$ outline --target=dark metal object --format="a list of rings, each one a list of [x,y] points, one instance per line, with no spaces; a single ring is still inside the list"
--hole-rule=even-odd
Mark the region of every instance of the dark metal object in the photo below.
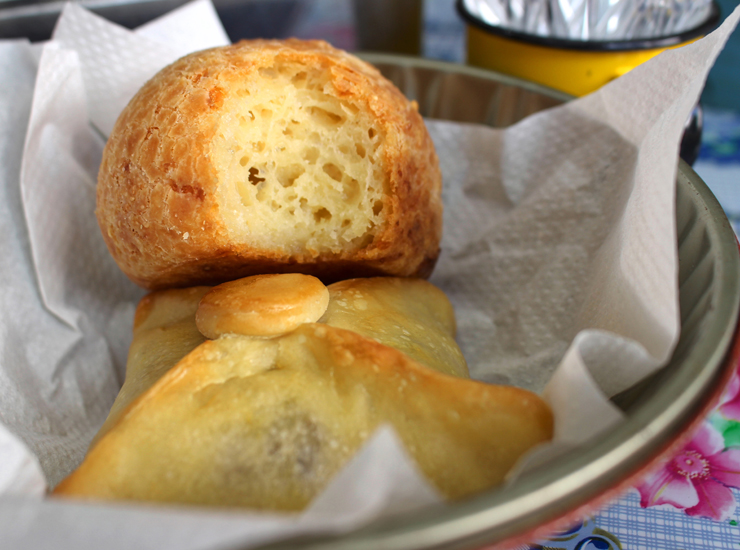
[[[212,0],[229,37],[234,41],[244,38],[287,38],[301,4],[300,0]],[[49,39],[65,2],[61,1],[28,2],[27,0],[11,0],[6,2],[0,2],[0,38],[27,38],[32,41],[40,41]],[[189,0],[79,0],[79,4],[104,18],[128,28],[133,29],[186,3]]]
[[[358,48],[369,51],[384,51],[418,55],[421,50],[422,7],[423,0],[344,0],[354,15],[354,29]],[[232,41],[254,38],[288,38],[294,34],[300,17],[307,11],[316,0],[212,0],[226,32]],[[65,1],[27,0],[0,0],[0,38],[27,38],[33,41],[49,40]],[[79,4],[104,18],[128,28],[133,29],[184,4],[190,0],[78,0]],[[330,38],[325,36],[312,36],[311,38]]]
[[[65,2],[58,1],[29,3],[25,2],[13,2],[8,8],[4,5],[0,11],[0,38],[27,38],[32,41],[40,41],[49,39]],[[170,11],[184,4],[187,0],[133,0],[129,1],[111,0],[89,0],[79,2],[79,4],[108,19],[129,28],[134,28]]]
[[[692,112],[685,126],[680,148],[680,157],[689,164],[693,166],[699,155],[701,148],[701,141],[703,129],[703,108],[699,102]]]

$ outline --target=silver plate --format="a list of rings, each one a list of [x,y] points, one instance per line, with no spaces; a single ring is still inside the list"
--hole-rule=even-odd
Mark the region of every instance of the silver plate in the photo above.
[[[616,397],[615,401],[626,413],[628,420],[597,441],[562,457],[508,487],[497,489],[464,501],[374,523],[341,537],[301,537],[264,547],[274,549],[297,548],[363,550],[476,548],[513,538],[595,502],[661,454],[704,410],[729,366],[726,360],[734,337],[740,303],[740,258],[736,238],[719,204],[705,184],[687,164],[680,161],[677,178],[677,226],[679,257],[679,285],[682,333],[670,363],[650,379]],[[362,57],[376,66],[410,98],[417,100],[424,117],[507,126],[532,113],[568,100],[566,95],[499,74],[458,65],[413,58],[367,54]]]

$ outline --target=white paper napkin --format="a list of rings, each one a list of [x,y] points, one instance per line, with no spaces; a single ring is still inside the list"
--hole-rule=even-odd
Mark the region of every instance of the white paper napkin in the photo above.
[[[210,3],[200,0],[132,33],[71,4],[66,7],[51,42],[38,60],[28,43],[0,43],[0,74],[14,89],[0,88],[0,113],[5,123],[0,134],[0,224],[6,238],[0,241],[3,318],[0,322],[0,421],[12,435],[0,441],[0,470],[19,472],[0,479],[0,547],[84,546],[190,548],[244,541],[253,544],[301,532],[342,532],[379,516],[440,502],[390,431],[381,429],[304,515],[284,517],[147,506],[84,505],[8,495],[23,486],[37,496],[42,473],[52,486],[80,462],[90,439],[104,419],[121,382],[134,304],[143,293],[124,278],[106,252],[93,216],[95,178],[103,141],[88,125],[88,118],[105,135],[134,91],[160,67],[192,49],[225,43],[225,36]],[[678,336],[677,263],[674,206],[676,159],[683,123],[697,99],[710,65],[740,16],[737,10],[718,32],[695,44],[661,55],[590,96],[527,119],[507,130],[429,121],[445,177],[445,232],[442,255],[433,279],[454,301],[459,322],[459,338],[474,377],[490,382],[507,382],[543,392],[556,414],[556,440],[574,446],[619,421],[622,415],[607,399],[654,370],[668,358]]]
[[[139,88],[161,68],[186,54],[198,50],[230,43],[211,2],[207,0],[197,0],[143,26],[135,32],[113,24],[74,3],[67,3],[52,36],[54,41],[79,55],[88,100],[87,104],[90,120],[105,136],[109,135],[118,115]]]

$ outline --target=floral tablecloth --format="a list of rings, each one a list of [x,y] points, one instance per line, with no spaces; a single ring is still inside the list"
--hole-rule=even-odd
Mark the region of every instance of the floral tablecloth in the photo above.
[[[705,419],[690,442],[663,466],[592,517],[569,531],[553,535],[550,539],[526,546],[520,550],[706,550],[740,550],[740,418],[740,364],[736,369],[718,405]],[[694,168],[718,198],[736,232],[740,235],[740,114],[705,109],[702,149]]]
[[[672,550],[717,549],[738,550],[740,546],[740,510],[737,505],[740,500],[740,398],[740,373],[737,369],[726,389],[721,404],[705,420],[692,439],[683,449],[661,467],[593,517],[565,532],[554,535],[550,539],[526,546],[520,550],[617,550]]]
[[[740,371],[736,370],[726,389],[719,406],[707,417],[692,439],[683,449],[656,471],[593,517],[565,532],[553,535],[550,539],[526,546],[520,550],[614,550],[618,549],[639,550],[740,549],[740,489],[740,384]]]

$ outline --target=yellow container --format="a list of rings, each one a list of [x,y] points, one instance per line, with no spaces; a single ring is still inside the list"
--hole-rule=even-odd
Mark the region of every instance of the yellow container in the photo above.
[[[457,9],[467,24],[468,64],[511,75],[577,96],[588,94],[668,48],[679,47],[694,41],[714,29],[719,21],[719,10],[715,3],[709,19],[700,26],[680,34],[656,38],[620,41],[581,41],[560,39],[527,34],[491,25],[477,18],[466,9],[463,0],[458,0]]]

